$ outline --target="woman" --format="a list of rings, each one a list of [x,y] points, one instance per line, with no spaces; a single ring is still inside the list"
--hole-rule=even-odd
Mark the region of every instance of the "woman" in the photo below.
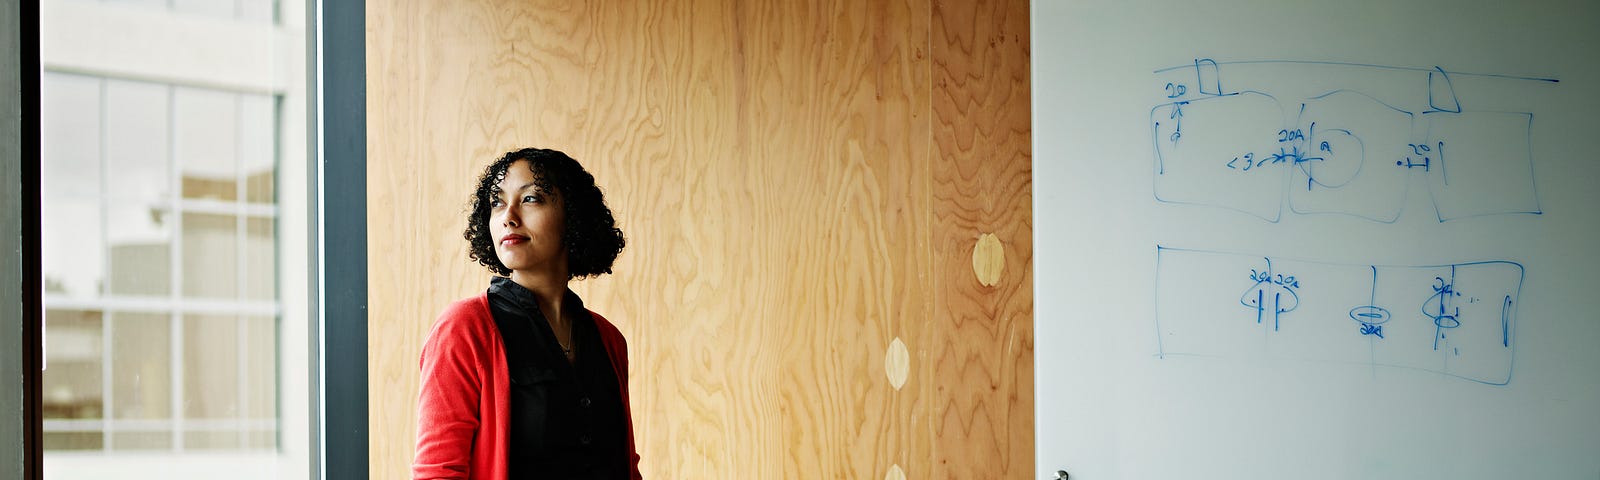
[[[525,478],[590,479],[639,479],[638,458],[634,445],[628,396],[626,342],[618,330],[603,317],[585,309],[580,298],[567,287],[571,280],[607,274],[625,242],[591,174],[562,152],[542,149],[523,149],[507,153],[485,169],[478,182],[464,236],[470,242],[469,257],[495,273],[486,292],[454,302],[437,319],[423,347],[417,440],[412,478],[520,479]]]

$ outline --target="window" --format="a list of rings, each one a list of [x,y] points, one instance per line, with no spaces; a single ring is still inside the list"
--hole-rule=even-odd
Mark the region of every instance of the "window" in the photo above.
[[[300,20],[304,3],[266,0],[136,1],[47,0],[41,7],[41,236],[45,318],[45,370],[41,376],[46,478],[218,478],[302,478],[308,470],[306,250],[304,111],[303,28],[280,23],[279,17]]]
[[[279,315],[275,284],[274,130],[277,98],[271,96],[47,72],[42,80],[44,157],[42,234],[45,259],[47,366],[44,376],[45,444],[48,449],[133,450],[270,449],[276,446],[276,335]]]

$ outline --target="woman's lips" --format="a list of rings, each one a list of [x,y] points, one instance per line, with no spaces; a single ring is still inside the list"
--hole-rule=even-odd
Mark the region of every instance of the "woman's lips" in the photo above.
[[[502,237],[500,240],[500,244],[510,246],[528,241],[528,237],[514,234],[510,234]]]

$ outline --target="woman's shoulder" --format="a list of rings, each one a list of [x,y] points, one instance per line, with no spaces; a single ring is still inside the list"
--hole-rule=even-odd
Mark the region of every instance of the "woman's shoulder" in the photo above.
[[[618,328],[606,318],[600,314],[589,309],[588,312],[601,335],[602,338],[609,343],[614,343],[625,344],[626,341]]]
[[[452,302],[445,307],[440,314],[440,318],[451,317],[482,316],[486,317],[490,315],[487,298],[487,294],[483,292],[458,299]]]
[[[419,357],[419,364],[424,373],[453,368],[458,369],[474,365],[479,368],[490,363],[499,339],[485,295],[480,294],[451,302],[437,317],[422,345]]]
[[[459,299],[450,303],[439,313],[434,323],[431,336],[480,330],[493,327],[493,320],[485,294],[481,293]]]

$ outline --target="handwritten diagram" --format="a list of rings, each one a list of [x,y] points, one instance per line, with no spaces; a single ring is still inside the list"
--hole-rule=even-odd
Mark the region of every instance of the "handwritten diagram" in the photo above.
[[[1359,363],[1430,371],[1487,384],[1504,385],[1511,381],[1516,309],[1524,274],[1523,266],[1509,260],[1426,266],[1348,265],[1158,246],[1155,303],[1160,356],[1189,355],[1224,357],[1265,356],[1270,358]]]
[[[1473,88],[1474,98],[1461,98],[1456,86],[1460,78],[1496,80],[1490,87],[1507,83],[1555,83],[1554,79],[1451,72],[1438,67],[1420,68],[1324,62],[1266,61],[1220,63],[1202,58],[1189,65],[1155,71],[1164,84],[1162,103],[1151,109],[1150,126],[1156,162],[1154,193],[1159,202],[1211,206],[1237,210],[1275,223],[1281,219],[1285,202],[1294,214],[1345,214],[1391,224],[1399,219],[1415,182],[1424,184],[1439,222],[1489,215],[1542,213],[1534,181],[1533,112],[1472,109],[1473,100],[1496,107],[1494,88]]]

